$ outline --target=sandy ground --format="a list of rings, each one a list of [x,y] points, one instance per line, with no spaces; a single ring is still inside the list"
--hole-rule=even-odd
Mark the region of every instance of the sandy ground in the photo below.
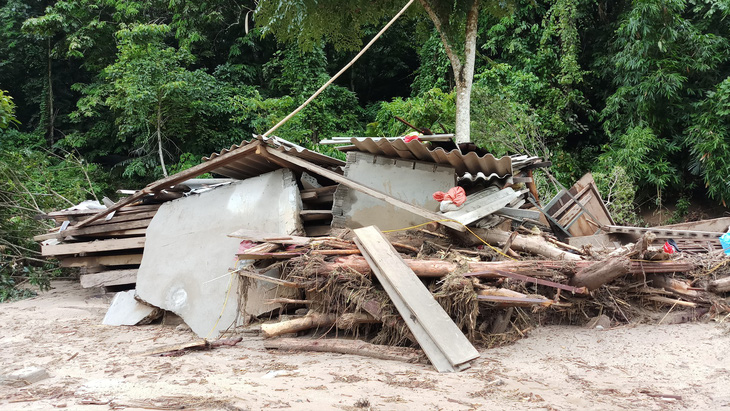
[[[81,289],[76,282],[55,282],[51,291],[32,299],[0,305],[0,375],[29,366],[45,367],[51,377],[24,387],[0,386],[0,410],[43,410],[64,408],[74,410],[143,409],[195,409],[410,410],[524,409],[533,410],[616,410],[635,409],[658,410],[730,410],[730,324],[702,324],[625,326],[604,331],[573,327],[544,327],[532,332],[529,337],[513,345],[484,351],[471,369],[457,374],[437,374],[430,366],[378,360],[338,354],[266,352],[259,337],[248,337],[237,346],[189,353],[179,357],[145,357],[134,354],[163,345],[192,341],[194,334],[167,326],[110,327],[100,324],[112,296],[97,289]]]

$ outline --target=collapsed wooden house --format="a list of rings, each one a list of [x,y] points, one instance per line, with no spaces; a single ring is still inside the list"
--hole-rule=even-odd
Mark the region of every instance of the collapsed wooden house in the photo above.
[[[717,239],[729,222],[723,219],[701,225],[644,229],[615,226],[589,174],[542,207],[533,178],[533,170],[551,165],[536,157],[510,156],[499,158],[476,150],[461,152],[449,139],[425,137],[421,140],[349,138],[346,162],[299,147],[283,139],[258,137],[205,158],[202,164],[153,183],[103,210],[53,212],[59,227],[35,239],[43,242],[43,255],[57,258],[63,267],[83,267],[82,286],[136,285],[137,300],[179,314],[199,337],[212,339],[242,330],[259,319],[305,306],[310,312],[293,320],[262,326],[262,335],[270,337],[311,329],[343,329],[378,343],[420,346],[439,371],[463,370],[478,355],[470,342],[494,343],[522,335],[532,319],[579,323],[588,320],[574,318],[583,313],[613,312],[614,321],[629,321],[639,315],[623,306],[630,299],[658,311],[683,307],[691,311],[674,310],[687,318],[727,312],[727,267]],[[466,202],[455,210],[442,212],[431,194],[457,186],[465,188]],[[207,172],[232,179],[204,192],[191,189],[190,180]],[[666,238],[677,238],[682,253],[669,254],[656,247]],[[619,303],[612,292],[626,298]]]

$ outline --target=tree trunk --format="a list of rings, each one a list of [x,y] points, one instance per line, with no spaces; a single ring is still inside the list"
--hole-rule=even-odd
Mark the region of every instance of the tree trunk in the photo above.
[[[539,236],[527,235],[516,235],[512,241],[510,247],[514,250],[526,252],[551,259],[558,260],[580,260],[581,256],[561,250],[547,242],[545,239]],[[510,233],[499,230],[472,229],[473,232],[488,243],[501,246],[507,243],[510,238]],[[482,244],[480,240],[470,233],[457,233],[458,237],[466,244],[473,245],[477,245]]]
[[[157,138],[158,148],[158,152],[161,166],[163,171],[164,177],[168,177],[168,175],[165,164],[164,160],[162,142],[161,134],[162,122],[161,99],[158,99],[158,105],[156,126],[157,126],[156,132]]]
[[[612,281],[615,279],[630,273],[631,263],[628,257],[622,256],[612,257],[606,260],[596,263],[591,266],[581,270],[570,280],[570,285],[577,287],[585,287],[590,291],[597,289],[602,285]]]
[[[54,133],[55,127],[54,102],[53,90],[52,75],[52,68],[51,41],[49,37],[47,44],[48,46],[48,56],[47,54],[48,62],[47,68],[48,82],[48,128],[47,133],[49,142],[49,146],[53,146],[55,142],[55,137]]]
[[[456,49],[459,45],[454,43],[444,31],[444,21],[448,24],[449,16],[439,16],[427,0],[419,0],[433,22],[440,36],[453,70],[455,83],[456,99],[455,140],[457,144],[470,142],[470,103],[473,80],[475,60],[479,10],[479,0],[474,0],[467,14],[464,32],[464,41],[463,50]]]
[[[558,273],[569,276],[576,274],[576,272],[590,268],[594,270],[609,263],[613,258],[609,258],[603,261],[563,260],[534,260],[512,261],[469,262],[469,272],[478,272],[496,270],[510,271],[536,277],[551,277]],[[444,277],[460,267],[454,262],[441,260],[420,260],[403,258],[404,262],[420,277],[429,278],[435,278]],[[669,262],[632,262],[626,259],[629,263],[628,272],[634,274],[657,273],[688,272],[696,267],[691,263]],[[342,267],[346,267],[366,275],[371,273],[370,266],[364,258],[359,256],[339,257],[331,262],[324,262],[315,269],[317,273],[323,275],[331,275]],[[504,278],[497,274],[480,275],[481,278]]]
[[[730,276],[712,281],[711,281],[708,287],[709,290],[716,293],[721,293],[730,292]]]
[[[412,348],[396,347],[381,345],[375,345],[359,340],[325,339],[283,338],[263,341],[265,349],[279,349],[295,351],[329,352],[364,356],[378,359],[400,361],[414,363],[422,362],[423,354],[419,351]]]
[[[287,321],[269,324],[262,324],[261,329],[263,338],[269,338],[285,334],[293,333],[319,327],[328,327],[336,325],[342,325],[338,328],[348,328],[358,324],[367,323],[375,323],[379,322],[369,315],[365,314],[345,314],[339,318],[333,314],[315,313],[311,312],[303,317],[297,318]]]

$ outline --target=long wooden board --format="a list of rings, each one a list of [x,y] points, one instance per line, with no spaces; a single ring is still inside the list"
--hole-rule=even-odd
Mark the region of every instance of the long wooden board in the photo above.
[[[96,225],[80,228],[69,228],[63,231],[39,235],[32,238],[36,241],[42,241],[54,238],[64,238],[74,236],[80,236],[115,232],[134,229],[145,228],[149,225],[151,218],[145,219]]]
[[[135,249],[144,247],[145,241],[145,237],[136,237],[132,238],[104,240],[89,242],[85,242],[51,245],[42,245],[41,250],[43,256],[67,255],[71,254],[86,253],[117,250]]]
[[[61,259],[60,262],[61,267],[83,267],[106,266],[140,265],[142,258],[142,253],[138,254],[114,255],[82,257],[69,257]]]
[[[286,162],[300,167],[348,187],[384,201],[394,206],[422,217],[439,223],[458,231],[465,231],[465,227],[458,223],[446,220],[444,216],[417,206],[407,203],[381,192],[356,182],[335,172],[301,159],[276,150],[268,150],[263,146],[259,146],[260,150],[268,152],[269,156],[278,158]]]
[[[386,291],[431,361],[440,372],[455,371],[468,367],[468,363],[480,355],[410,268],[406,264],[384,235],[374,225],[354,230],[358,246]]]
[[[124,270],[111,270],[98,273],[81,275],[80,280],[81,286],[84,288],[132,284],[136,283],[137,269],[128,269]]]

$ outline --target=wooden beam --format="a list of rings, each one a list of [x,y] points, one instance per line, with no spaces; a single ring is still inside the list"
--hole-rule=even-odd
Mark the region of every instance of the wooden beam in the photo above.
[[[60,263],[61,267],[80,267],[105,266],[140,265],[142,258],[142,253],[138,254],[117,255],[101,256],[79,257],[69,257],[60,259]]]
[[[138,269],[127,269],[125,270],[111,270],[98,273],[81,275],[80,280],[82,288],[102,287],[120,285],[132,284],[136,283],[136,280]]]
[[[124,206],[142,198],[148,194],[183,182],[191,178],[199,176],[245,156],[255,153],[257,148],[262,144],[257,140],[248,144],[214,158],[173,175],[154,182],[150,184],[145,188],[117,203],[113,206],[94,215],[79,223],[77,227],[82,227]]]
[[[468,368],[468,363],[480,355],[435,299],[431,293],[403,260],[384,235],[374,225],[353,230],[356,236],[356,243],[391,300],[428,357],[439,372],[458,371]]]
[[[132,238],[104,240],[89,242],[72,243],[53,245],[42,245],[42,255],[46,256],[65,255],[83,253],[88,253],[106,251],[132,249],[144,247],[145,241],[145,237],[136,237]]]
[[[63,231],[34,236],[32,240],[39,241],[56,238],[64,238],[74,236],[81,236],[86,235],[101,234],[148,227],[151,220],[151,218],[148,219],[127,221],[119,223],[112,223],[96,225],[82,228],[77,228],[73,227]]]
[[[303,221],[324,220],[333,218],[332,210],[300,210],[300,216]]]
[[[465,227],[458,223],[447,220],[444,216],[417,206],[410,204],[351,180],[337,173],[320,166],[311,163],[307,161],[276,150],[269,150],[270,154],[292,164],[300,167],[348,187],[384,201],[392,205],[427,219],[438,222],[443,225],[459,231],[465,231]]]

